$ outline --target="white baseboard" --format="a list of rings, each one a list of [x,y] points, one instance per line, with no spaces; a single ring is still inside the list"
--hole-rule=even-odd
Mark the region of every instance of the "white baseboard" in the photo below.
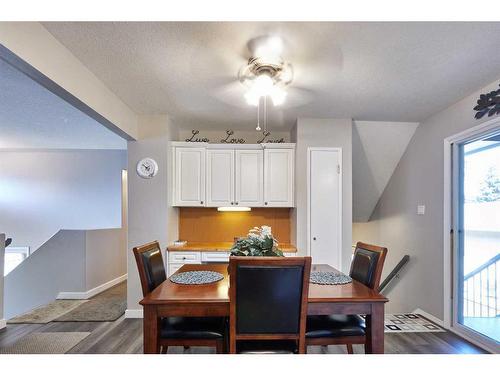
[[[141,309],[126,309],[125,314],[125,318],[143,318],[143,310]]]
[[[127,274],[122,275],[110,281],[100,285],[92,289],[85,292],[61,292],[58,294],[57,299],[73,299],[77,300],[82,299],[88,299],[122,282],[127,279]]]
[[[6,327],[6,323],[7,323],[6,319],[0,319],[0,330]]]
[[[419,308],[417,308],[411,313],[418,314],[419,314],[431,321],[441,326],[442,327],[444,327],[444,323],[443,320],[439,319],[431,314]]]

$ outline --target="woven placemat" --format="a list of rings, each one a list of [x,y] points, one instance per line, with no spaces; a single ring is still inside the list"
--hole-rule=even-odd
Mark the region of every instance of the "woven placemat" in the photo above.
[[[182,272],[177,274],[172,275],[170,278],[171,281],[178,284],[195,285],[209,284],[215,282],[222,280],[225,277],[220,273],[212,271],[190,271],[186,272]]]
[[[352,278],[342,273],[338,272],[312,272],[310,276],[310,282],[314,284],[329,285],[336,285],[347,284],[352,282]]]

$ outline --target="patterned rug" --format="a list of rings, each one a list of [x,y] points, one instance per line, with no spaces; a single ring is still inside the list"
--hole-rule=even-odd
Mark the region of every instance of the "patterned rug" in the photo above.
[[[42,333],[33,333],[25,336],[8,347],[0,348],[0,354],[63,354],[67,352],[88,336],[91,332],[46,332]]]
[[[44,306],[39,307],[32,310],[24,314],[15,317],[8,320],[7,324],[18,324],[22,323],[37,324],[43,324],[48,323],[59,317],[64,315],[81,305],[87,302],[87,300],[57,300]]]
[[[402,314],[385,314],[384,325],[384,333],[404,333],[427,332],[445,332],[445,330],[435,324],[424,318],[420,314],[404,313]]]
[[[85,303],[70,311],[64,315],[58,317],[53,321],[60,322],[73,322],[102,321],[114,321],[124,314],[127,303],[126,299],[127,287],[126,281],[119,284],[97,295],[89,300]]]

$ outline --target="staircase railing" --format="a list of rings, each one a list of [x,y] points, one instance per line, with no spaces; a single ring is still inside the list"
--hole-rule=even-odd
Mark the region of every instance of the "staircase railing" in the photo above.
[[[482,265],[464,276],[463,293],[464,291],[464,316],[469,317],[496,317],[500,315],[500,306],[498,300],[499,289],[497,280],[498,280],[500,268],[500,253]]]
[[[398,263],[385,279],[380,285],[379,290],[379,292],[382,292],[387,286],[399,273],[408,262],[410,258],[410,256],[409,255],[405,255]]]

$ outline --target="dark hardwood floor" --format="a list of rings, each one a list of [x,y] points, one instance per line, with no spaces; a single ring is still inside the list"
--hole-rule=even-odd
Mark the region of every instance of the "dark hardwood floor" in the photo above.
[[[0,332],[0,347],[8,346],[27,334],[34,332],[92,332],[89,336],[72,349],[69,353],[122,354],[142,353],[142,319],[126,319],[122,317],[113,322],[53,322],[46,324],[10,324]],[[385,352],[392,354],[474,354],[484,353],[483,350],[469,343],[451,332],[438,332],[434,333],[390,333],[385,335]],[[314,346],[308,348],[308,353],[327,354],[346,353],[344,346],[330,346],[326,347]],[[168,353],[198,353],[215,353],[214,349],[210,348],[194,347],[185,350],[181,347],[170,347]],[[363,347],[359,345],[354,345],[354,353],[363,353]]]

